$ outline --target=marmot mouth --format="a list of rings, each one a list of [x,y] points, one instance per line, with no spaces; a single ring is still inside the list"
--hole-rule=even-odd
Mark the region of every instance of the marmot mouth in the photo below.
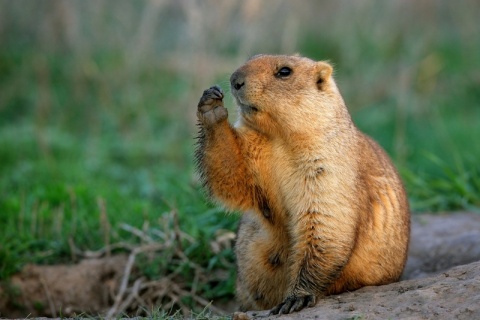
[[[238,103],[238,104],[240,108],[241,112],[249,114],[258,112],[259,110],[255,106],[242,104],[243,103]]]
[[[233,95],[239,107],[241,112],[245,114],[250,114],[258,112],[259,110],[256,106],[248,104],[245,104],[241,96],[240,98],[237,94],[233,93]]]

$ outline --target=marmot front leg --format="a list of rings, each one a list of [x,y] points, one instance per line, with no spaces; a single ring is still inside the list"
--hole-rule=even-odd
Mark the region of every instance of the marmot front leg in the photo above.
[[[345,209],[342,216],[329,214],[334,211],[328,207],[333,203],[338,204],[331,200],[300,214],[296,218],[291,230],[296,237],[290,255],[290,265],[291,279],[290,288],[284,301],[271,310],[271,314],[286,314],[298,311],[304,308],[314,306],[318,298],[326,294],[328,289],[340,275],[342,271],[348,262],[355,244],[356,234],[354,209],[347,210],[348,204],[340,205]],[[334,195],[331,199],[338,199],[340,196]],[[323,199],[327,199],[328,195],[323,195]]]
[[[228,122],[228,113],[223,104],[223,93],[220,87],[214,86],[204,91],[198,105],[197,114],[200,129],[196,154],[197,169],[204,185],[213,198],[225,204],[227,208],[237,210],[248,210],[254,206],[253,197],[254,190],[251,175],[245,162],[242,140]]]

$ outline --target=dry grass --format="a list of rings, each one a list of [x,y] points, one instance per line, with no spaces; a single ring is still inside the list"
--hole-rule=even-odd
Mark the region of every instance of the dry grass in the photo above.
[[[201,310],[205,313],[218,315],[226,315],[226,311],[214,305],[199,294],[197,285],[219,280],[218,270],[213,272],[191,260],[185,252],[184,246],[195,242],[196,240],[181,230],[176,212],[172,211],[162,216],[163,224],[163,229],[150,229],[147,222],[142,230],[127,224],[122,224],[121,229],[140,239],[141,245],[121,242],[107,245],[96,251],[81,251],[71,242],[71,247],[76,259],[100,258],[110,255],[112,251],[120,250],[130,252],[120,283],[116,286],[119,290],[114,294],[112,306],[104,316],[109,319],[130,314],[149,314],[151,310],[159,308],[169,315],[180,313],[185,317],[192,317],[192,310]],[[156,275],[156,279],[150,279],[142,274],[137,264],[154,263],[160,256],[163,263],[175,267],[165,273]],[[209,243],[212,251],[217,253],[225,249],[231,249],[235,236],[233,232],[220,232],[216,238]],[[182,276],[186,265],[189,271],[194,273],[194,280],[190,283]],[[235,268],[232,262],[224,261],[225,265]],[[138,261],[140,256],[142,261]]]

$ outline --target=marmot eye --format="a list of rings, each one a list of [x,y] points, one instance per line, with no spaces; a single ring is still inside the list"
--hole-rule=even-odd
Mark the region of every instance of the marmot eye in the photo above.
[[[284,78],[289,76],[292,72],[292,70],[288,67],[282,67],[276,74],[275,76],[277,77]]]

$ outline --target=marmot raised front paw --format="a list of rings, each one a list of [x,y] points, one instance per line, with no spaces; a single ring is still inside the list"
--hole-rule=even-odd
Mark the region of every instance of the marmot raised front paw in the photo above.
[[[224,95],[222,89],[216,85],[204,91],[202,96],[199,101],[198,106],[197,116],[203,126],[211,126],[224,120],[228,118],[228,113],[227,109],[223,105],[223,99]]]

